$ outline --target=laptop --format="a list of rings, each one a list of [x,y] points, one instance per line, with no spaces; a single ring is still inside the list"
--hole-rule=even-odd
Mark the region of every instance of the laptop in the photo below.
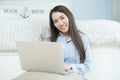
[[[61,74],[67,74],[73,72],[72,70],[66,71],[64,68],[64,60],[62,52],[61,44],[56,42],[26,42],[20,41],[22,42],[18,41],[20,42],[16,42],[16,44],[18,52],[21,65],[23,70],[30,71],[47,72]]]

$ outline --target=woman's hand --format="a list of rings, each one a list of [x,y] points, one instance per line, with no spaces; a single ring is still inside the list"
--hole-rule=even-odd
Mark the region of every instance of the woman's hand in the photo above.
[[[72,68],[73,67],[69,64],[64,64],[64,69],[67,70],[71,70]]]

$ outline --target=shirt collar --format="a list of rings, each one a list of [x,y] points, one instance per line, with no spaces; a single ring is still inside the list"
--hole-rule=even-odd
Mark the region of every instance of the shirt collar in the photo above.
[[[72,41],[71,37],[66,41],[66,40],[62,33],[60,32],[59,31],[59,36],[64,39],[67,43],[71,42]]]

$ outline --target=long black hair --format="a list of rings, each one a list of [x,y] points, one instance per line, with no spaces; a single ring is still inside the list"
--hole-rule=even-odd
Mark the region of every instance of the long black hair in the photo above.
[[[54,25],[52,18],[52,13],[55,12],[62,12],[63,13],[68,17],[69,21],[69,28],[68,32],[73,42],[79,53],[80,57],[80,63],[83,63],[85,60],[85,55],[86,57],[85,52],[83,42],[80,36],[79,32],[80,32],[77,28],[76,24],[75,23],[74,17],[70,10],[66,7],[62,5],[57,5],[59,6],[55,6],[50,12],[49,19],[51,37],[50,39],[52,42],[56,42],[57,38],[59,35],[59,31]]]

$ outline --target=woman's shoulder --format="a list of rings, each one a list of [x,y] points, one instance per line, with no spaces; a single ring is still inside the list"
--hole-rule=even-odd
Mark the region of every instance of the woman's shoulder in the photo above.
[[[88,37],[85,33],[79,32],[80,37],[83,38],[88,38]]]
[[[79,33],[81,38],[83,42],[84,43],[89,42],[89,38],[88,38],[87,34],[83,33]]]
[[[87,35],[83,33],[80,33],[80,35],[84,45],[84,48],[86,51],[87,47],[89,47],[90,43],[90,41]]]

